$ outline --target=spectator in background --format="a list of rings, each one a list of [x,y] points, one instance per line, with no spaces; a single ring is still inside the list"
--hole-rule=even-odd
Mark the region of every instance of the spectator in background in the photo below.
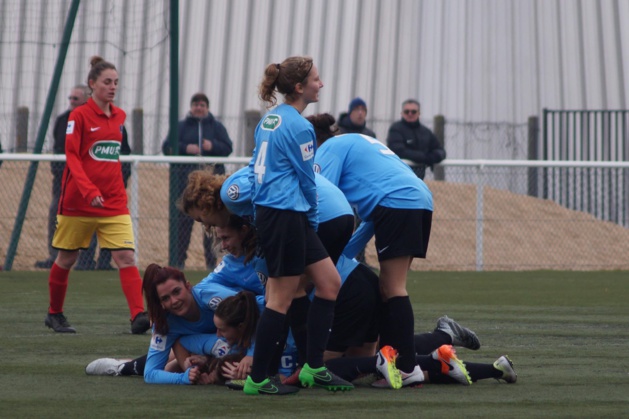
[[[402,119],[392,124],[389,129],[387,139],[387,144],[389,148],[397,154],[400,158],[410,160],[417,164],[412,167],[415,173],[421,180],[425,177],[426,167],[432,167],[446,158],[446,151],[436,137],[433,132],[419,122],[420,114],[420,104],[417,100],[409,99],[402,103]]]
[[[65,162],[52,161],[51,170],[53,178],[52,185],[52,198],[48,214],[48,245],[49,257],[44,260],[36,261],[34,265],[37,268],[50,269],[57,255],[57,250],[52,247],[52,240],[56,226],[56,218],[61,190],[61,185]],[[65,154],[66,131],[69,115],[72,110],[86,102],[90,94],[90,89],[85,85],[77,85],[72,88],[68,97],[69,103],[68,109],[56,118],[53,130],[53,154]],[[105,248],[100,250],[98,262],[94,261],[97,243],[95,234],[90,243],[89,248],[80,252],[78,262],[74,270],[111,270],[111,252]],[[130,149],[125,128],[123,132],[123,138],[120,153],[126,155],[130,154]],[[123,177],[125,185],[130,174],[130,164],[123,164]]]
[[[167,138],[163,143],[162,150],[165,155],[196,156],[227,156],[232,153],[232,142],[225,128],[209,111],[209,98],[203,93],[197,93],[192,96],[190,103],[190,112],[178,125],[178,150],[173,151]],[[173,265],[180,269],[184,268],[191,236],[194,220],[181,212],[177,212],[178,234],[175,257]],[[170,166],[174,172],[177,180],[176,197],[180,197],[187,183],[188,175],[193,171],[199,169],[199,164],[175,164]],[[204,234],[203,242],[206,266],[210,271],[216,267],[216,256],[213,249],[212,237]],[[216,164],[214,168],[214,174],[225,174],[225,169],[222,164]]]
[[[347,133],[355,133],[367,135],[376,138],[375,132],[366,127],[367,104],[361,97],[356,97],[349,103],[348,113],[342,113],[339,118],[338,126],[340,133],[344,134]]]

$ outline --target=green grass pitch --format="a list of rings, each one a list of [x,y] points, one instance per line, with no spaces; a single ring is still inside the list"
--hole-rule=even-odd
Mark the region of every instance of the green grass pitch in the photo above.
[[[78,333],[74,335],[55,334],[44,326],[48,297],[46,272],[0,272],[0,329],[2,333],[0,352],[0,417],[22,418],[127,417],[286,417],[308,418],[397,417],[629,417],[629,272],[535,272],[414,272],[409,275],[408,287],[415,311],[417,332],[433,330],[437,317],[446,314],[477,332],[483,345],[479,351],[457,350],[460,359],[478,362],[492,362],[502,354],[508,354],[514,362],[519,378],[514,386],[487,380],[465,387],[457,385],[425,385],[420,389],[384,390],[373,389],[362,383],[352,392],[336,394],[317,389],[305,389],[295,396],[280,398],[252,397],[217,386],[169,386],[147,385],[138,377],[94,377],[85,375],[84,366],[98,357],[136,357],[147,351],[149,336],[130,335],[127,309],[116,272],[71,272],[65,312]],[[191,282],[196,283],[203,277],[203,273],[188,273]]]

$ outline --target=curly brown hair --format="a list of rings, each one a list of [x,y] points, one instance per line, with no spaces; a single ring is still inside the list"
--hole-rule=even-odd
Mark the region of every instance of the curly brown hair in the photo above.
[[[220,195],[221,188],[226,178],[226,175],[218,175],[208,170],[197,170],[190,173],[188,179],[187,184],[181,196],[177,202],[177,207],[184,213],[189,215],[192,209],[198,209],[206,213],[221,212],[230,213],[222,201]]]

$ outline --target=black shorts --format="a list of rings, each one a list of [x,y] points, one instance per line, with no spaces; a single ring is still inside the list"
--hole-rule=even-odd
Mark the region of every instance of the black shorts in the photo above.
[[[354,215],[343,215],[319,224],[317,234],[330,257],[335,265],[352,235],[354,230]]]
[[[303,274],[306,266],[329,257],[316,233],[309,223],[305,213],[260,206],[256,206],[256,225],[258,238],[263,255],[266,259],[269,276],[273,277],[294,276]]]
[[[360,346],[368,342],[376,342],[378,337],[378,316],[380,315],[382,302],[379,289],[379,280],[377,275],[365,265],[359,264],[348,277],[342,286],[337,298],[333,324],[328,343],[327,350],[338,352],[344,352],[350,347]]]
[[[376,250],[380,261],[406,256],[425,258],[431,230],[432,211],[420,209],[398,209],[383,207],[378,205],[372,213],[371,218],[374,224]]]

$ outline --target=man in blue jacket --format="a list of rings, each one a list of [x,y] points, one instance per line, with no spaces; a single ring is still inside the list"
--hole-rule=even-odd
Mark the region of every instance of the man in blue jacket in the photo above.
[[[227,156],[233,152],[232,142],[225,128],[209,111],[209,98],[203,93],[197,93],[192,96],[190,103],[190,112],[178,125],[178,150],[173,151],[167,138],[163,143],[162,150],[165,155],[194,156]],[[177,216],[179,226],[174,266],[183,269],[185,265],[194,220],[180,212]],[[177,181],[176,196],[180,196],[187,183],[189,173],[200,168],[198,164],[172,164],[171,168],[175,173]],[[206,265],[209,270],[213,270],[216,265],[216,257],[212,248],[212,239],[206,235],[203,241]],[[221,174],[225,173],[224,165],[214,165],[214,173]]]

